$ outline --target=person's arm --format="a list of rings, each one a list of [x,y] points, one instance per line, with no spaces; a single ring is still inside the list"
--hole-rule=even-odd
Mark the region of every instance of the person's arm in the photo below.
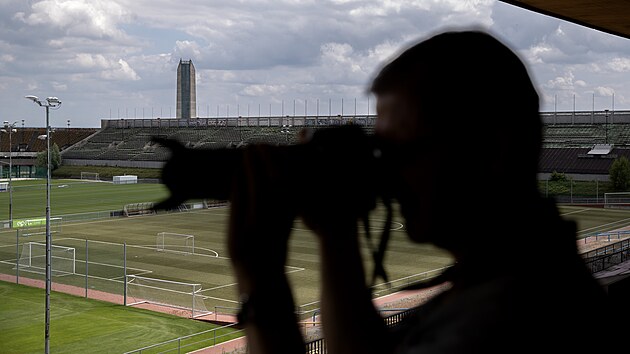
[[[270,154],[271,147],[263,146],[244,149],[244,159],[240,169],[235,178],[233,191],[231,197],[228,247],[238,284],[239,295],[244,302],[241,319],[245,327],[250,354],[273,354],[278,353],[295,354],[304,353],[305,347],[297,322],[292,294],[285,272],[288,242],[294,216],[287,201],[285,189],[277,185],[278,180],[275,176],[274,154]]]
[[[250,354],[262,354],[283,353],[292,354],[304,353],[305,347],[294,312],[293,299],[285,274],[274,273],[262,278],[258,277],[254,278],[248,275],[237,276],[242,301],[246,301],[242,315]]]
[[[325,234],[320,230],[321,242],[322,298],[321,314],[326,341],[330,353],[337,354],[350,354],[354,353],[371,354],[386,354],[392,351],[387,330],[381,317],[373,305],[371,293],[365,282],[365,276],[355,222],[345,225]]]

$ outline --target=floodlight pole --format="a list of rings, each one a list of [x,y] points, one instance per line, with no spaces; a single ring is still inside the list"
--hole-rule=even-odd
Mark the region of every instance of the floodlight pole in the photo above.
[[[1,130],[9,134],[9,192],[9,224],[12,229],[13,226],[13,210],[12,205],[13,207],[12,188],[12,133],[17,122],[10,124],[5,120],[4,125],[5,129]]]
[[[45,331],[45,353],[49,353],[50,321],[50,302],[51,280],[52,275],[51,272],[51,245],[50,220],[50,165],[51,161],[50,156],[50,136],[49,113],[49,105],[45,105],[46,115],[46,129],[47,151],[47,163],[46,194],[46,225],[45,229],[46,235],[46,307],[45,314],[46,318]]]
[[[608,117],[609,111],[607,108],[605,111],[605,141],[607,145],[608,143],[608,128],[609,130],[608,123]]]
[[[9,140],[10,144],[9,149],[9,197],[9,218],[10,226],[12,229],[13,225],[13,209],[12,186],[12,136],[13,126],[12,124],[9,128]]]
[[[35,96],[26,96],[26,98],[41,106],[45,107],[46,117],[46,130],[47,152],[47,159],[46,198],[46,276],[45,321],[45,353],[48,354],[50,351],[49,341],[50,337],[50,299],[52,271],[51,264],[51,245],[52,243],[50,229],[50,197],[51,163],[50,140],[51,133],[49,121],[49,113],[50,107],[56,108],[62,104],[57,97],[49,97],[44,101],[40,100]]]

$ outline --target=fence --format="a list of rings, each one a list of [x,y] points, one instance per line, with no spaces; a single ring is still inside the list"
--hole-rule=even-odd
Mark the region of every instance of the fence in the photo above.
[[[72,260],[72,272],[55,272],[56,268],[62,267],[62,263],[53,261],[51,265],[52,269],[52,290],[104,301],[120,304],[124,304],[124,277],[127,272],[133,273],[142,271],[125,266],[125,245],[106,242],[72,238],[57,237],[53,243],[54,247],[61,247],[68,250],[72,250],[74,256]],[[45,284],[45,271],[40,267],[28,266],[34,263],[25,259],[34,256],[23,250],[30,244],[46,244],[45,235],[39,235],[24,237],[19,237],[20,233],[16,230],[16,236],[13,243],[5,238],[0,242],[0,280],[43,288]]]
[[[583,204],[604,204],[604,194],[613,191],[610,183],[596,180],[588,181],[582,181],[570,179],[566,180],[556,181],[549,179],[544,180],[539,180],[539,190],[543,196],[553,198],[560,203]]]
[[[122,305],[145,303],[158,305],[161,311],[189,317],[209,313],[205,308],[208,297],[201,294],[201,285],[172,281],[166,279],[179,276],[186,268],[179,267],[163,269],[159,265],[181,262],[184,256],[187,263],[198,265],[209,259],[216,260],[216,254],[202,250],[194,255],[187,252],[175,251],[167,253],[159,252],[155,243],[148,245],[130,245],[119,243],[82,239],[58,235],[50,246],[65,253],[51,261],[51,290]],[[45,247],[45,235],[39,235],[24,237],[16,230],[14,238],[0,238],[0,280],[43,288],[46,280]],[[216,262],[228,262],[223,259]],[[224,320],[227,316],[222,316],[220,320]]]
[[[610,242],[615,239],[620,240],[630,235],[630,230],[612,230],[614,231],[601,232],[590,234],[583,238],[585,244],[586,243],[595,238],[595,241],[599,241],[601,239],[605,241]],[[582,255],[585,255],[596,250],[587,252]],[[604,248],[609,246],[605,246]]]
[[[323,354],[327,353],[327,349],[326,342],[324,338],[320,338],[306,343],[306,354]],[[384,317],[383,320],[387,327],[392,327],[397,324],[401,322],[403,319],[416,312],[416,308],[412,309],[408,309],[389,316]]]
[[[376,284],[371,287],[373,296],[381,296],[401,290],[411,285],[434,277],[440,274],[450,266],[447,266],[432,270],[397,279],[384,283]],[[302,319],[320,311],[319,307],[320,303],[319,301],[309,303],[297,306],[296,313]]]
[[[592,274],[605,270],[615,265],[630,259],[630,239],[626,239],[621,241],[581,254],[588,269],[590,270]]]
[[[190,335],[180,337],[127,352],[124,354],[172,353],[186,353],[198,349],[216,345],[218,338],[220,343],[224,341],[220,339],[230,339],[238,337],[243,330],[234,330],[233,328],[236,324],[229,325],[209,330]]]
[[[63,223],[90,221],[121,217],[125,216],[124,207],[119,210],[113,210],[93,212],[79,213],[70,214],[54,215],[55,218],[60,217],[63,221]],[[167,212],[176,212],[218,207],[227,205],[227,203],[222,201],[206,200],[194,202],[182,204],[182,208],[171,210]],[[0,228],[11,228],[10,220],[0,221]]]

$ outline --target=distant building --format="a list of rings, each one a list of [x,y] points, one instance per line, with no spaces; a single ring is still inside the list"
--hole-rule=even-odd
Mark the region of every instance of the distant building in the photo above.
[[[196,88],[195,69],[192,60],[180,60],[177,71],[177,95],[176,114],[176,118],[188,119],[196,117]]]

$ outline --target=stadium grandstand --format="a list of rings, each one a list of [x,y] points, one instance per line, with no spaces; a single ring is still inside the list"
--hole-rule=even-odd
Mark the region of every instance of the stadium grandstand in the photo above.
[[[32,128],[24,127],[15,129],[18,130],[12,134],[11,140],[7,134],[0,135],[0,178],[7,178],[9,173],[9,163],[11,161],[14,177],[22,177],[26,178],[35,177],[36,173],[36,161],[37,153],[46,150],[46,140],[38,138],[46,135],[46,128]],[[72,146],[98,132],[98,128],[53,128],[51,135],[51,145],[56,144],[62,152]]]
[[[544,128],[543,133],[543,143],[539,168],[542,180],[555,171],[569,175],[576,179],[595,180],[593,179],[606,180],[610,166],[616,158],[624,156],[630,159],[630,111],[592,111],[590,112],[567,112],[543,113]]]
[[[299,130],[306,127],[316,128],[346,124],[357,124],[365,127],[368,133],[372,132],[376,116],[337,116],[266,117],[235,117],[180,119],[103,119],[99,130],[58,130],[59,134],[53,134],[53,141],[60,145],[63,164],[85,166],[109,166],[151,168],[160,168],[168,158],[168,150],[153,143],[150,139],[155,136],[177,140],[190,148],[232,148],[254,143],[265,143],[279,145],[296,143]],[[578,179],[607,179],[609,168],[615,158],[622,156],[630,157],[630,111],[581,111],[577,112],[542,112],[544,125],[542,154],[540,164],[541,179],[555,171],[571,175]],[[33,133],[18,141],[25,141],[30,152],[44,149],[44,143],[35,139],[39,133]],[[17,142],[15,148],[22,146]],[[7,150],[3,142],[3,151]]]
[[[265,143],[275,145],[283,145],[296,143],[301,129],[307,127],[314,129],[345,124],[355,124],[363,126],[369,134],[374,124],[376,116],[357,116],[345,117],[339,116],[330,117],[245,117],[178,119],[145,119],[101,120],[101,130],[92,136],[62,151],[63,163],[68,165],[89,166],[108,166],[150,168],[160,168],[168,158],[168,150],[152,142],[151,138],[156,136],[177,140],[188,147],[195,148],[232,148],[254,143]]]

